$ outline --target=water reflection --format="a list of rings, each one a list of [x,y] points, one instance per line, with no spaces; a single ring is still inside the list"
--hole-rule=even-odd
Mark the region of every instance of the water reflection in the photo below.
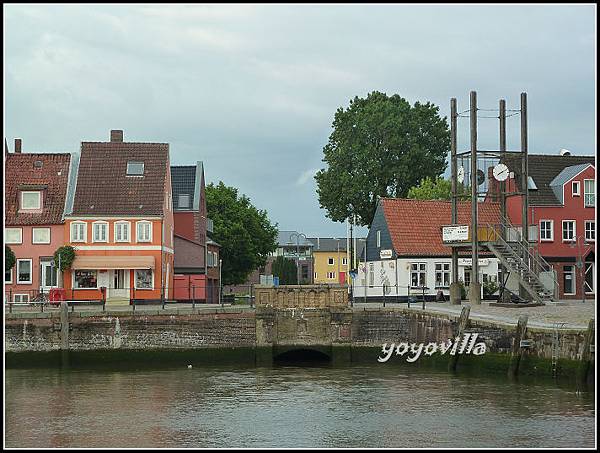
[[[442,372],[409,368],[366,366],[338,367],[327,365],[304,367],[286,365],[269,368],[219,367],[167,370],[95,371],[75,370],[6,370],[6,445],[10,447],[363,447],[588,447],[594,446],[594,393],[581,394],[544,383],[512,383],[499,379],[452,375]]]

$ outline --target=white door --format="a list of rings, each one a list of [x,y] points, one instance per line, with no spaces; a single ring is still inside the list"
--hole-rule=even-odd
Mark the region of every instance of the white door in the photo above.
[[[110,291],[111,286],[109,277],[110,271],[104,270],[98,270],[98,274],[97,285],[98,288],[105,287],[107,288],[106,295],[107,298],[110,297]]]
[[[123,269],[117,269],[111,271],[110,297],[117,298],[129,298],[129,270]]]
[[[57,288],[57,272],[53,260],[40,260],[41,276],[40,289],[45,292],[49,292],[51,288]]]

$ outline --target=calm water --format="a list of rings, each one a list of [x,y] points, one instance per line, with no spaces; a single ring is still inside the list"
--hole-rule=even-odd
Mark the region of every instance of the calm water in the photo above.
[[[270,368],[209,367],[186,369],[119,371],[66,371],[42,369],[10,369],[5,372],[5,441],[7,447],[519,447],[594,447],[594,393],[580,393],[548,383],[509,383],[499,378],[453,376],[443,372],[373,364],[372,366],[321,367],[277,366]]]

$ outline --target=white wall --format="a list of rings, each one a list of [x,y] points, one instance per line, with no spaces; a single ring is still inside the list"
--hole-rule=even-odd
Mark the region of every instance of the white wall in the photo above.
[[[355,283],[354,292],[356,298],[366,297],[374,297],[383,295],[383,285],[390,286],[385,296],[407,296],[410,284],[410,271],[412,263],[426,263],[426,285],[429,289],[425,291],[425,295],[436,295],[439,289],[449,296],[449,288],[436,288],[435,283],[435,263],[449,263],[451,268],[451,257],[443,258],[402,258],[394,260],[383,260],[365,263],[360,262],[358,277]],[[497,258],[483,258],[484,262],[480,264],[479,269],[480,276],[479,281],[483,282],[483,273],[497,279],[499,265]],[[365,289],[365,268],[369,268],[372,264],[374,272],[373,286],[371,288],[368,271]],[[465,281],[465,266],[459,264],[458,271],[460,281]],[[423,290],[411,288],[410,295],[421,295]]]

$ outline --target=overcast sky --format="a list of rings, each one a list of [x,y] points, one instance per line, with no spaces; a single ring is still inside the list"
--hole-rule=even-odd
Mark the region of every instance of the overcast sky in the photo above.
[[[517,108],[521,91],[529,94],[529,152],[554,154],[564,147],[581,156],[595,153],[595,117],[596,13],[594,5],[565,6],[297,5],[126,5],[73,6],[69,5],[4,5],[4,54],[5,134],[12,152],[14,137],[22,137],[24,152],[77,152],[81,141],[108,141],[110,129],[124,129],[125,140],[169,142],[172,164],[181,165],[204,160],[207,182],[222,180],[248,195],[256,206],[266,210],[281,229],[295,229],[309,236],[345,236],[344,224],[331,222],[319,206],[313,174],[322,164],[322,148],[327,142],[336,108],[347,107],[351,98],[376,90],[400,95],[413,103],[430,101],[440,106],[441,115],[448,116],[450,97],[457,97],[459,111],[468,108],[469,90],[477,90],[480,108],[497,108],[499,98],[506,98],[509,108]],[[480,146],[497,146],[497,122],[480,119]],[[509,148],[519,146],[518,116],[508,120]],[[460,124],[459,149],[467,149],[468,118]]]

